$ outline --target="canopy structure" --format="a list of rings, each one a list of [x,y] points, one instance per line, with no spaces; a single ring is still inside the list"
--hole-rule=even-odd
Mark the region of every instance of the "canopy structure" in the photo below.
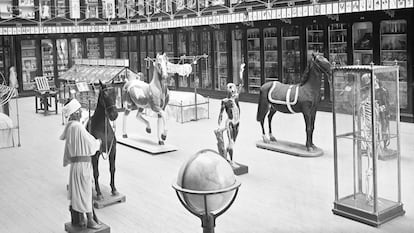
[[[132,71],[128,68],[129,64],[129,60],[119,59],[77,59],[72,67],[60,76],[59,79],[65,81],[78,83],[83,82],[90,84],[101,82],[106,83],[111,81],[120,82],[124,82],[127,77],[134,76],[138,75]]]

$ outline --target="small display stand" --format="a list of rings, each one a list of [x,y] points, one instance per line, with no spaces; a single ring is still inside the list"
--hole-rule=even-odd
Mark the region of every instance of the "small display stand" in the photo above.
[[[120,193],[116,195],[112,195],[109,187],[102,185],[100,185],[103,198],[102,200],[97,200],[95,190],[93,192],[93,204],[95,208],[100,209],[105,207],[111,205],[118,203],[121,203],[126,201],[126,196]]]
[[[117,138],[117,142],[123,145],[139,150],[149,153],[153,155],[175,151],[177,150],[177,147],[168,144],[160,145],[154,140],[150,139],[152,138],[145,137],[145,135],[132,134],[128,134],[128,138],[125,138],[121,135],[117,135],[116,138]]]
[[[110,233],[110,228],[108,225],[101,223],[101,227],[98,229],[92,229],[84,227],[83,228],[77,227],[72,225],[71,222],[67,222],[69,223],[65,223],[64,227],[66,232],[71,233]]]
[[[223,134],[225,130],[216,130],[214,131],[217,141],[218,153],[227,160],[227,152],[225,146],[224,137],[223,139]],[[231,166],[235,175],[240,175],[247,174],[248,172],[248,166],[233,161],[229,161],[229,163]]]
[[[312,151],[307,151],[307,149],[305,145],[293,142],[291,142],[279,140],[275,142],[271,142],[267,143],[262,140],[256,142],[256,145],[258,148],[270,150],[278,152],[296,156],[303,157],[318,157],[323,155],[323,150],[319,148],[317,148]]]
[[[229,164],[231,165],[231,166],[235,175],[240,175],[247,174],[248,172],[248,166],[238,163],[234,162]]]
[[[400,116],[399,99],[399,71],[398,66],[376,66],[372,65],[360,65],[337,67],[333,68],[333,75],[332,79],[334,155],[335,199],[333,213],[342,216],[374,226],[378,226],[398,216],[404,215],[403,205],[401,201],[401,165],[399,127]]]

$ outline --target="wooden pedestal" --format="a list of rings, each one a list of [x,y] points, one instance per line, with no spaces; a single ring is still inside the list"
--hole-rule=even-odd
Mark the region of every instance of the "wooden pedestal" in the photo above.
[[[163,145],[159,145],[157,141],[152,140],[139,135],[133,134],[130,135],[128,135],[128,138],[123,138],[122,135],[117,135],[117,142],[123,145],[149,153],[154,155],[157,154],[165,153],[175,151],[178,149],[175,146],[167,144]]]
[[[64,224],[65,231],[69,233],[110,233],[110,227],[105,224],[102,223],[100,228],[98,229],[91,229],[84,227],[83,228],[77,227],[72,225],[71,222],[69,222]]]
[[[233,164],[231,164],[231,165],[233,169],[234,174],[237,175],[242,175],[248,173],[248,166],[244,165],[239,163],[233,162]]]
[[[100,185],[103,198],[103,200],[97,200],[95,191],[94,189],[93,196],[93,203],[94,207],[98,209],[103,208],[110,205],[118,203],[121,203],[126,201],[126,196],[120,193],[117,195],[112,195],[109,187],[101,185]]]
[[[261,140],[256,142],[256,146],[259,148],[266,149],[282,153],[285,153],[291,155],[303,157],[314,157],[323,156],[323,151],[319,148],[314,149],[316,150],[311,151],[307,151],[307,149],[305,145],[293,142],[290,142],[278,140],[279,141],[275,142],[266,143]]]

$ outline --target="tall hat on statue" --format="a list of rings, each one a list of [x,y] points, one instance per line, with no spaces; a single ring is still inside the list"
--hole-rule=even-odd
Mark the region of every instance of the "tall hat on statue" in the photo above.
[[[62,110],[63,113],[65,117],[69,117],[71,115],[79,109],[81,108],[81,105],[78,100],[74,99],[73,99],[65,105]]]

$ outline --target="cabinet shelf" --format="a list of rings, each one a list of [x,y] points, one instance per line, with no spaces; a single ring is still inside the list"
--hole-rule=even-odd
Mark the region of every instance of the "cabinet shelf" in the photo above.
[[[383,36],[393,36],[391,37],[398,36],[405,36],[408,34],[402,33],[384,33],[380,35]]]
[[[343,41],[341,42],[328,42],[331,44],[337,44],[335,45],[342,44],[347,44],[347,42]]]
[[[281,38],[285,40],[299,39],[299,36],[286,36],[284,37]]]
[[[348,30],[344,29],[331,29],[328,31],[333,32],[345,32]]]
[[[250,76],[249,77],[249,81],[251,79],[255,79],[256,80],[260,79],[260,77]]]
[[[312,44],[323,45],[323,42],[307,42],[308,44]]]
[[[265,41],[267,39],[275,39],[279,38],[275,36],[273,37],[264,37]]]
[[[381,52],[406,52],[406,50],[381,50]]]
[[[249,88],[250,87],[260,88],[262,86],[259,85],[249,84]]]
[[[308,32],[312,32],[323,33],[323,30],[308,30]]]
[[[354,50],[354,53],[367,53],[372,54],[373,52],[373,50],[372,49],[369,49],[365,50]]]

